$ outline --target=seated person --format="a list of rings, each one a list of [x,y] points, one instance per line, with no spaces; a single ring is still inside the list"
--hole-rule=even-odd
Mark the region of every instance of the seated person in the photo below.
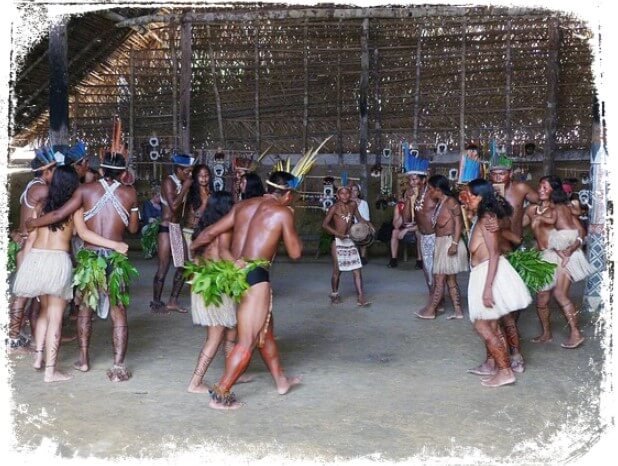
[[[403,224],[403,210],[405,206],[405,198],[396,203],[392,225],[393,225],[393,229],[390,242],[391,258],[387,267],[394,268],[398,266],[398,258],[399,242],[403,241],[404,245],[412,244],[416,244],[416,226],[411,224]]]

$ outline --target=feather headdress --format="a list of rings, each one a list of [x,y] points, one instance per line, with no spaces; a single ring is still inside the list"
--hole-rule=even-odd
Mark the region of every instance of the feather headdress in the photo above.
[[[403,155],[403,159],[405,174],[408,175],[418,174],[419,175],[427,175],[429,168],[429,160],[420,157],[417,150],[411,150],[407,141],[402,142]]]
[[[34,150],[35,154],[35,159],[39,161],[42,165],[37,168],[33,168],[32,171],[42,171],[50,168],[55,165],[64,165],[66,157],[61,151],[54,151],[50,148],[44,145]]]
[[[301,157],[293,168],[291,168],[291,162],[289,158],[286,161],[280,160],[273,166],[273,171],[282,171],[291,174],[294,178],[285,186],[273,183],[267,180],[267,184],[276,188],[284,190],[294,190],[301,184],[304,177],[313,167],[314,165],[319,151],[332,136],[328,136],[316,149],[310,149]]]
[[[236,157],[233,161],[233,169],[238,171],[251,172],[255,172],[258,168],[261,161],[267,154],[272,147],[271,145],[255,160],[252,158],[246,158]]]
[[[497,145],[496,141],[492,140],[490,147],[491,147],[490,170],[511,170],[513,162],[506,154],[504,150],[500,150]]]
[[[119,166],[102,163],[101,162],[100,167],[115,170],[126,170],[126,149],[122,140],[122,122],[119,116],[117,114],[114,118],[113,124],[112,137],[110,146],[109,151],[112,160],[116,158],[116,156],[121,156],[125,162],[124,166]]]

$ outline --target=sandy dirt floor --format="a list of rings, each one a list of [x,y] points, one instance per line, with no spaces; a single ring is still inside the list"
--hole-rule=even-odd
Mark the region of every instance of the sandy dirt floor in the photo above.
[[[256,380],[233,389],[246,406],[235,412],[218,412],[207,408],[208,397],[185,391],[206,332],[192,324],[190,314],[151,315],[148,309],[155,263],[133,256],[142,276],[133,288],[129,317],[130,344],[126,362],[134,377],[126,383],[110,383],[105,374],[112,362],[111,321],[96,320],[91,347],[92,371],[83,374],[70,369],[77,355],[77,341],[63,344],[59,365],[74,375],[72,381],[45,385],[42,374],[31,369],[31,356],[10,355],[12,415],[16,441],[15,450],[24,454],[42,445],[52,445],[52,452],[63,457],[130,458],[156,459],[209,448],[256,461],[272,454],[294,460],[342,461],[362,457],[381,460],[474,458],[474,464],[510,461],[520,464],[559,462],[585,454],[601,433],[599,399],[604,355],[595,326],[596,315],[581,315],[581,325],[587,342],[578,350],[564,350],[559,345],[567,336],[566,321],[553,303],[554,342],[540,346],[529,342],[540,331],[533,306],[521,314],[520,325],[527,368],[514,385],[497,389],[481,387],[479,377],[465,373],[484,359],[485,351],[466,314],[466,320],[446,320],[450,307],[434,321],[421,321],[412,315],[426,299],[422,272],[414,269],[412,260],[395,269],[386,268],[386,258],[373,258],[363,271],[367,294],[374,304],[369,308],[357,308],[351,273],[343,274],[341,290],[345,302],[333,308],[328,301],[331,267],[328,258],[304,258],[300,263],[280,262],[273,267],[275,333],[287,374],[303,376],[303,383],[283,397],[277,394],[272,380],[256,351],[248,371]],[[218,381],[224,361],[220,353],[205,376],[208,384]],[[575,284],[571,294],[579,307],[583,285]],[[467,289],[467,274],[458,275],[464,297]],[[188,288],[184,288],[181,303],[189,305]],[[170,273],[163,296],[169,294]],[[65,331],[72,332],[75,324],[69,323]]]

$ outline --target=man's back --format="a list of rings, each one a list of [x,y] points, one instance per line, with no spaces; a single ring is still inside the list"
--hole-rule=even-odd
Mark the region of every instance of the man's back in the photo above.
[[[268,196],[253,198],[237,204],[234,219],[234,228],[232,242],[232,254],[236,257],[248,259],[259,259],[272,260],[281,239],[285,222],[292,220],[292,213],[290,209],[282,205],[273,198]]]
[[[88,228],[92,231],[106,238],[116,241],[121,241],[126,227],[122,219],[111,201],[106,202],[98,213],[85,222]],[[105,194],[105,189],[98,180],[81,186],[84,212],[90,211]],[[115,196],[128,213],[136,201],[136,194],[135,189],[131,186],[120,185],[114,192]],[[103,180],[109,186],[113,186],[108,181]]]

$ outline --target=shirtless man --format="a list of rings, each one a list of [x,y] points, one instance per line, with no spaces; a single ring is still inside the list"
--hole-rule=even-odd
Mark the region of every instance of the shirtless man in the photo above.
[[[333,261],[333,271],[331,281],[332,292],[330,298],[332,304],[337,304],[341,302],[338,291],[341,271],[352,271],[357,294],[357,305],[362,308],[372,304],[365,299],[361,272],[362,264],[358,249],[351,239],[349,234],[355,218],[358,222],[367,223],[358,210],[358,204],[351,201],[351,192],[349,187],[343,186],[337,190],[337,201],[328,211],[322,225],[323,230],[335,237],[330,249]]]
[[[434,283],[432,296],[430,304],[415,314],[420,319],[435,319],[438,307],[443,298],[445,282],[454,308],[454,313],[446,319],[463,319],[463,310],[461,306],[460,293],[456,277],[457,273],[468,270],[468,260],[466,247],[461,238],[463,223],[461,206],[450,190],[448,179],[442,175],[434,175],[428,179],[428,195],[437,203],[432,218],[432,226],[435,231],[436,239],[433,260],[433,277]]]
[[[21,250],[17,253],[16,264],[18,270],[23,261],[24,255],[23,247],[28,236],[28,231],[26,227],[26,220],[31,217],[38,208],[43,206],[48,196],[48,191],[56,165],[55,161],[46,163],[37,156],[31,163],[34,177],[27,185],[20,197],[20,223],[15,239]],[[30,299],[30,322],[32,332],[36,327],[36,317],[38,313],[38,301],[23,297],[15,297],[10,307],[8,339],[7,343],[10,348],[15,350],[29,348],[29,339],[20,333],[22,328],[25,309]]]
[[[56,223],[70,215],[83,206],[85,219],[88,229],[107,239],[122,242],[124,232],[136,233],[139,228],[139,209],[137,205],[137,194],[133,186],[123,185],[118,180],[127,172],[123,156],[107,154],[102,165],[104,177],[97,182],[80,185],[71,198],[63,207],[36,219],[28,219],[26,226],[31,229]],[[124,364],[128,340],[127,316],[125,307],[119,304],[110,308],[112,321],[112,337],[114,352],[114,364],[107,374],[110,381],[126,381],[132,376]],[[84,301],[79,307],[77,331],[80,350],[79,360],[73,365],[75,369],[84,372],[90,370],[89,355],[89,344],[92,331],[92,311]],[[110,250],[95,247],[85,242],[85,248],[93,249],[105,260]],[[104,301],[102,295],[100,300]]]
[[[417,312],[422,313],[430,303],[434,285],[433,276],[433,257],[435,245],[435,235],[434,228],[432,224],[432,215],[436,206],[436,201],[428,195],[427,174],[418,173],[410,175],[411,184],[417,195],[406,199],[403,215],[404,224],[413,224],[416,226],[417,244],[419,245],[422,261],[422,266],[429,293],[428,304]]]
[[[552,196],[562,191],[560,179],[547,176],[540,179],[538,190],[540,205],[531,205],[525,211],[523,218],[523,225],[531,227],[539,250],[543,259],[557,265],[553,283],[537,293],[537,310],[543,333],[531,340],[536,343],[544,343],[552,341],[552,335],[550,325],[550,315],[549,302],[552,295],[560,305],[570,328],[570,336],[561,346],[569,349],[576,348],[583,343],[584,338],[578,327],[577,313],[573,304],[568,297],[568,286],[570,282],[569,272],[563,265],[563,258],[549,246],[557,224],[563,227],[567,219],[559,218],[570,214],[568,208],[564,211],[558,210],[552,200]],[[577,248],[568,247],[561,255],[569,255]],[[583,241],[576,240],[579,246]]]
[[[191,248],[195,250],[210,243],[220,234],[232,230],[231,252],[238,266],[242,267],[245,260],[272,260],[277,251],[279,241],[283,241],[289,257],[294,260],[300,259],[302,251],[302,244],[294,225],[294,212],[289,206],[293,199],[293,191],[289,184],[294,178],[291,174],[284,172],[273,172],[267,182],[269,191],[264,196],[252,198],[236,204],[228,214],[216,223],[202,231],[192,243]],[[271,317],[272,300],[268,269],[259,267],[247,274],[247,281],[250,287],[237,307],[238,341],[226,360],[226,369],[218,385],[214,386],[209,407],[216,409],[235,409],[241,406],[230,389],[247,368],[253,351],[257,345],[261,356],[272,375],[279,394],[285,394],[302,380],[298,377],[286,377],[283,371],[273,333],[273,321]]]
[[[182,264],[187,257],[184,239],[180,222],[183,217],[183,213],[187,196],[193,181],[192,174],[193,158],[185,155],[174,155],[172,159],[173,167],[173,174],[164,179],[161,186],[161,194],[162,214],[158,237],[158,255],[159,261],[158,268],[153,280],[153,300],[150,304],[150,308],[153,313],[165,314],[174,311],[184,313],[188,312],[178,306],[178,299],[184,283]],[[165,280],[172,259],[174,263],[175,271],[171,295],[167,305],[160,300]]]

